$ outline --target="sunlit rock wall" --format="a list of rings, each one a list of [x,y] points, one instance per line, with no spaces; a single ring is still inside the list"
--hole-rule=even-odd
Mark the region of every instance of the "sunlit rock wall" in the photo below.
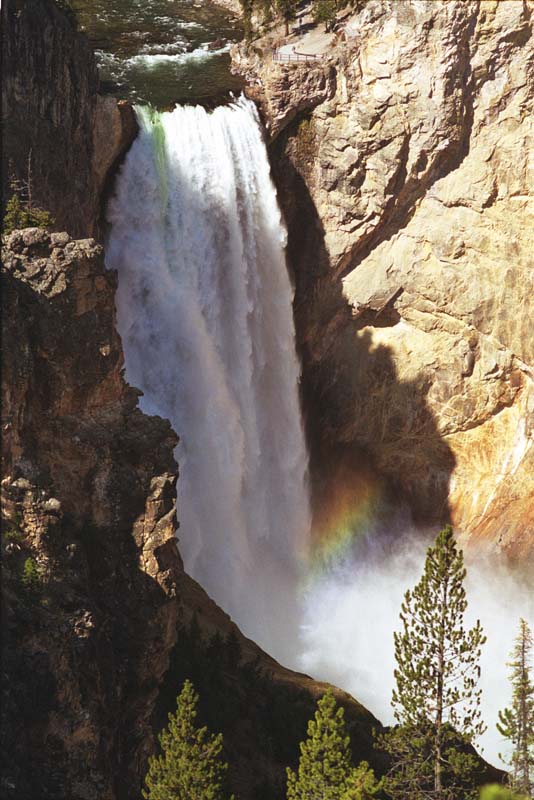
[[[235,52],[235,64],[249,75],[253,94],[259,99],[272,139],[272,157],[290,230],[289,250],[297,282],[296,314],[305,367],[305,389],[312,398],[311,422],[321,455],[337,444],[371,462],[379,475],[386,475],[422,522],[450,519],[465,537],[518,556],[532,550],[534,526],[534,392],[533,133],[534,57],[531,4],[515,0],[508,2],[377,2],[371,0],[346,23],[344,36],[325,64],[285,65]]]

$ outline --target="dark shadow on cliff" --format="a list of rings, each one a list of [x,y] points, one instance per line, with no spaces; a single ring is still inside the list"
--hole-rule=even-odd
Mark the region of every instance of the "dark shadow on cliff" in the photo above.
[[[61,262],[50,264],[51,242],[45,233],[37,233],[35,242],[18,256],[6,247],[2,280],[2,468],[2,516],[7,522],[2,544],[3,701],[2,706],[3,753],[6,761],[1,796],[23,800],[102,795],[124,798],[138,795],[140,766],[151,732],[149,720],[159,679],[166,668],[166,655],[172,646],[173,598],[143,567],[144,539],[155,535],[151,555],[153,572],[181,571],[172,522],[176,465],[171,452],[177,441],[167,421],[144,416],[135,406],[139,394],[119,381],[121,363],[120,344],[113,328],[113,279],[103,271],[98,252],[89,251],[72,266],[85,289],[97,285],[90,303],[80,307],[80,297],[88,297],[75,281],[59,293],[48,292],[50,275],[61,276]],[[104,358],[97,348],[104,338],[109,346]]]
[[[393,327],[399,322],[394,296],[381,313],[355,319],[343,294],[341,280],[334,275],[325,246],[323,226],[307,186],[307,178],[294,164],[305,164],[311,175],[314,161],[313,150],[303,154],[298,138],[299,124],[297,120],[271,146],[273,172],[288,230],[288,258],[296,288],[294,306],[297,341],[303,368],[301,389],[311,460],[311,477],[315,533],[320,535],[363,504],[367,506],[374,531],[382,531],[386,539],[410,518],[403,510],[408,504],[416,526],[436,527],[450,520],[448,498],[450,477],[455,463],[452,452],[440,434],[426,400],[430,381],[423,375],[411,381],[400,381],[390,347],[373,345],[372,328]]]
[[[20,181],[28,181],[28,165],[30,161],[33,203],[51,212],[57,224],[56,230],[67,230],[73,235],[86,236],[91,234],[98,209],[98,195],[93,166],[93,132],[98,86],[98,75],[94,57],[86,36],[77,30],[71,14],[50,0],[7,0],[2,6],[2,56],[3,76],[2,99],[2,207],[11,193],[9,183],[12,176]]]
[[[39,565],[46,557],[47,573],[31,591],[21,582],[25,560],[36,558],[36,549],[23,542],[16,551],[3,552],[2,665],[3,682],[2,703],[2,751],[5,759],[3,797],[21,800],[72,798],[81,785],[96,793],[103,787],[119,800],[138,796],[142,755],[151,741],[148,720],[153,692],[157,690],[156,670],[158,661],[165,658],[154,640],[154,619],[168,600],[158,583],[138,568],[138,553],[130,531],[123,525],[114,530],[95,527],[91,519],[82,527],[67,515],[43,535],[38,551]],[[155,669],[152,676],[147,663]]]

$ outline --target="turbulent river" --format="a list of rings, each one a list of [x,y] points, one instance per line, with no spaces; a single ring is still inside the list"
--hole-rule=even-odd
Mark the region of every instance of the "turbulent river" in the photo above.
[[[79,25],[87,34],[95,50],[103,90],[121,98],[162,108],[168,107],[177,102],[197,101],[230,91],[239,92],[243,81],[231,73],[229,50],[232,43],[239,40],[242,34],[241,22],[215,3],[184,0],[72,0]]]

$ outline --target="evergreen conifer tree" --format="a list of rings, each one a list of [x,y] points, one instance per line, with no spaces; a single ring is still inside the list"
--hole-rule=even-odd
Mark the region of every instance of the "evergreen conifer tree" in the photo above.
[[[374,772],[369,766],[367,762],[362,761],[359,766],[353,769],[347,781],[345,789],[341,796],[341,800],[371,800],[378,796],[383,786],[383,780],[377,781],[375,777]]]
[[[148,772],[145,778],[146,788],[142,793],[145,800],[224,800],[223,787],[227,766],[220,758],[222,749],[222,734],[214,735],[209,733],[206,727],[198,728],[195,723],[197,712],[198,697],[191,682],[187,679],[177,700],[177,712],[169,714],[169,725],[158,735],[162,754],[150,758]]]
[[[308,739],[300,744],[300,758],[297,772],[287,768],[287,800],[367,800],[373,796],[371,792],[376,783],[372,772],[364,762],[355,770],[351,763],[350,741],[345,729],[343,708],[337,708],[333,693],[330,688],[318,702],[314,719],[308,722]]]
[[[396,684],[392,700],[397,725],[379,739],[379,745],[392,755],[393,766],[386,780],[386,789],[394,800],[466,800],[477,795],[474,774],[476,759],[469,751],[469,746],[485,729],[480,717],[479,658],[485,638],[479,621],[469,632],[464,629],[464,616],[467,606],[464,584],[465,572],[462,552],[456,545],[452,528],[448,525],[438,535],[434,546],[428,549],[423,576],[414,589],[406,592],[400,615],[402,631],[395,634]]]
[[[289,36],[289,23],[294,20],[296,16],[297,4],[296,0],[275,0],[275,4],[278,12],[285,24],[285,36]]]
[[[47,229],[54,226],[54,221],[49,212],[35,206],[31,207],[27,206],[15,193],[7,202],[2,223],[2,233],[7,236],[15,230],[31,227],[37,227]]]
[[[326,33],[332,29],[336,21],[337,5],[336,0],[312,0],[312,14],[315,22],[318,23],[323,22],[325,26]]]
[[[508,664],[511,668],[512,700],[511,706],[500,712],[497,727],[500,733],[511,742],[513,749],[509,762],[511,768],[510,783],[512,788],[531,800],[534,796],[534,685],[531,675],[534,638],[527,622],[521,618],[520,628],[512,654],[512,661]]]

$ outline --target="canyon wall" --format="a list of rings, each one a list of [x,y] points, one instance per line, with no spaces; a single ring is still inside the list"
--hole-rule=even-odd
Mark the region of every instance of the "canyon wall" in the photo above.
[[[234,65],[249,78],[250,93],[260,103],[270,136],[272,161],[289,229],[289,253],[297,288],[295,303],[298,334],[304,363],[304,388],[315,466],[316,495],[322,505],[335,504],[339,485],[386,479],[398,499],[407,499],[417,522],[426,525],[451,520],[465,540],[518,559],[532,551],[534,540],[534,387],[533,138],[534,56],[531,3],[522,1],[434,2],[370,0],[344,19],[343,30],[326,59],[304,64],[272,63],[268,39],[234,51]]]
[[[150,718],[155,692],[168,664],[168,654],[176,638],[176,575],[181,566],[175,543],[174,489],[177,475],[172,453],[177,438],[166,421],[146,417],[136,408],[138,393],[126,385],[122,377],[122,351],[114,323],[114,277],[104,271],[101,248],[92,240],[71,241],[68,235],[31,229],[11,236],[3,253],[3,394],[2,398],[4,555],[3,579],[6,640],[4,652],[4,728],[8,753],[7,797],[123,797],[151,736]],[[33,585],[25,585],[24,570],[28,559],[38,572]]]
[[[8,236],[3,253],[3,374],[2,415],[3,449],[2,511],[3,523],[3,749],[6,763],[2,787],[4,797],[103,800],[138,797],[149,754],[186,677],[192,677],[202,697],[202,719],[224,734],[232,787],[242,798],[273,797],[283,790],[286,763],[294,763],[316,700],[327,686],[285,669],[242,636],[236,626],[184,572],[175,537],[177,468],[172,456],[176,438],[167,421],[143,414],[137,407],[138,392],[124,382],[122,346],[116,332],[114,302],[115,276],[104,268],[101,247],[92,240],[72,240],[67,234],[28,229]],[[380,723],[347,694],[336,690],[339,701],[345,706],[355,754],[383,765],[372,744],[372,729]]]
[[[101,206],[113,168],[136,134],[131,107],[98,95],[98,78],[92,52],[68,11],[50,0],[9,1],[3,5],[4,83],[4,198],[8,197],[10,176],[26,181],[31,160],[32,201],[48,209],[67,233],[28,229],[5,238],[2,263],[3,342],[2,361],[2,620],[4,636],[2,652],[2,746],[6,768],[2,777],[2,797],[31,800],[36,797],[75,800],[121,800],[138,797],[148,758],[186,677],[191,677],[200,693],[200,721],[224,733],[231,788],[243,799],[282,796],[286,764],[294,764],[316,701],[327,686],[284,668],[244,637],[231,620],[183,570],[176,535],[176,465],[172,456],[177,438],[167,421],[142,414],[136,404],[140,393],[124,381],[122,345],[116,330],[115,303],[116,276],[104,267],[102,247],[93,239],[71,237],[101,235]],[[380,723],[348,694],[335,690],[345,709],[356,759],[366,757],[380,769],[385,762],[373,749],[372,730]]]
[[[136,127],[134,112],[130,105],[98,94],[99,80],[94,56],[86,36],[77,31],[74,13],[49,0],[7,0],[2,7],[2,44],[3,56],[2,111],[3,115],[2,182],[3,205],[11,193],[10,180],[31,181],[32,202],[53,213],[56,230],[67,230],[74,236],[98,235],[101,212],[101,200],[108,176],[135,137]]]
[[[110,172],[135,133],[129,108],[100,97],[92,53],[67,14],[49,0],[9,1],[3,5],[6,175],[25,180],[30,152],[35,202],[49,209],[68,234],[28,230],[12,234],[3,251],[3,478],[2,482],[3,628],[3,795],[21,800],[71,798],[109,800],[137,797],[149,752],[185,677],[192,677],[201,693],[201,719],[224,734],[232,787],[242,799],[282,796],[285,765],[294,761],[315,701],[326,685],[285,669],[255,646],[183,571],[175,534],[176,436],[166,421],[139,412],[137,391],[123,381],[123,353],[114,321],[115,276],[104,269],[101,247],[93,240],[70,237],[98,235],[101,200]],[[501,525],[519,553],[520,523],[528,546],[529,446],[529,376],[527,344],[528,250],[523,222],[528,198],[523,162],[532,63],[524,56],[530,41],[529,9],[521,4],[369,3],[357,19],[363,36],[318,69],[245,62],[263,83],[262,105],[271,130],[273,162],[289,227],[289,250],[297,287],[296,312],[312,447],[324,459],[315,481],[328,499],[334,485],[326,476],[336,454],[340,464],[339,483],[355,484],[369,472],[385,475],[425,520],[449,515],[493,543]],[[376,720],[346,693],[335,692],[346,711],[355,756],[385,766],[371,745]],[[473,196],[482,162],[487,165],[491,193]],[[447,250],[445,233],[461,225],[463,245]],[[485,290],[482,300],[473,289],[477,275]],[[378,255],[391,247],[392,265]],[[355,281],[368,270],[377,281]],[[476,148],[490,136],[489,150]],[[385,47],[385,61],[372,60]],[[480,513],[478,528],[468,525]]]

